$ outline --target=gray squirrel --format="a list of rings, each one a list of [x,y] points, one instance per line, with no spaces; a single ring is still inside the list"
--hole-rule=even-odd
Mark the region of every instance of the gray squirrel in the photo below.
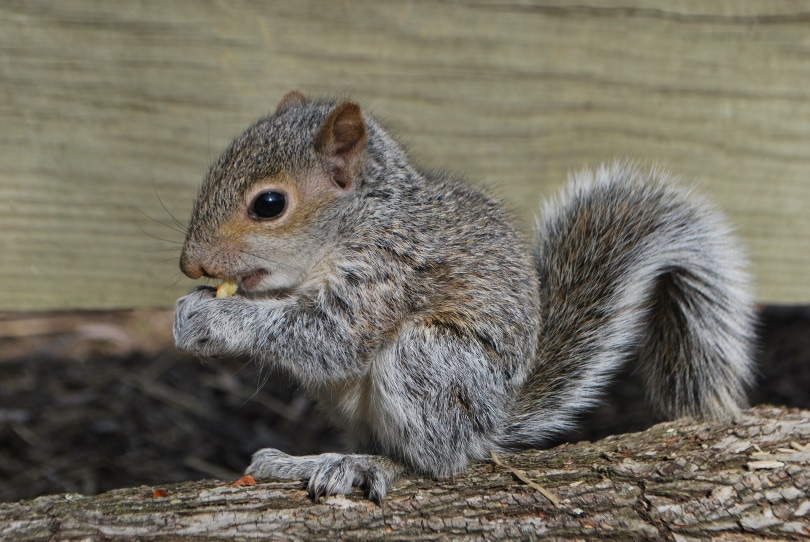
[[[637,359],[650,402],[662,415],[733,421],[744,406],[753,371],[754,306],[744,254],[719,212],[669,181],[663,173],[619,163],[574,175],[561,196],[545,206],[534,243],[529,245],[501,205],[477,188],[447,176],[417,170],[401,146],[353,101],[312,100],[295,90],[284,97],[274,113],[256,122],[230,144],[206,175],[195,202],[180,260],[181,270],[192,279],[207,277],[240,281],[236,295],[217,298],[212,287],[200,287],[177,301],[174,330],[177,347],[201,357],[248,356],[291,374],[344,431],[354,453],[294,457],[270,448],[256,451],[246,472],[255,476],[306,479],[311,498],[347,493],[359,485],[373,501],[382,501],[391,483],[405,472],[440,477],[462,472],[470,460],[486,459],[495,452],[542,445],[572,426],[579,415],[596,404],[604,387],[628,359]]]

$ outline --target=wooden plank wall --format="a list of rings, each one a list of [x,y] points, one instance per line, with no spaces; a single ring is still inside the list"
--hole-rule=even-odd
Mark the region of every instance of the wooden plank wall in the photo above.
[[[167,307],[192,284],[176,270],[181,235],[168,212],[184,221],[207,165],[231,138],[255,118],[272,110],[284,92],[294,87],[313,94],[345,94],[357,98],[394,130],[427,168],[445,168],[491,184],[511,201],[529,230],[532,211],[541,197],[555,192],[569,170],[623,155],[661,163],[696,183],[732,216],[755,262],[759,296],[763,302],[808,302],[810,291],[810,2],[773,0],[679,1],[608,0],[587,4],[556,1],[453,1],[225,2],[210,0],[115,2],[72,0],[61,2],[2,2],[0,8],[0,258],[3,272],[0,310],[136,307]]]

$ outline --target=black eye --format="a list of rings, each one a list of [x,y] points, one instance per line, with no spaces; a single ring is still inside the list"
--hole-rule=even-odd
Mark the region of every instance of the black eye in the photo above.
[[[284,211],[286,207],[286,194],[275,191],[268,191],[258,195],[253,202],[250,210],[251,216],[256,219],[273,219],[279,217]]]

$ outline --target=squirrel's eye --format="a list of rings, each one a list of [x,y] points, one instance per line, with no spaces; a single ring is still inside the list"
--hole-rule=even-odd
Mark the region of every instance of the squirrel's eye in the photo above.
[[[286,197],[284,193],[273,191],[268,191],[260,194],[256,197],[251,206],[250,213],[253,218],[261,220],[278,218],[284,211],[286,207]]]

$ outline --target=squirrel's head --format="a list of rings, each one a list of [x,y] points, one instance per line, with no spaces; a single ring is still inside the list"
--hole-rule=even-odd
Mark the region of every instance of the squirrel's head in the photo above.
[[[180,269],[191,278],[208,277],[241,280],[242,289],[249,292],[277,291],[297,287],[322,257],[336,237],[341,213],[358,187],[366,139],[366,126],[358,104],[351,102],[316,102],[308,100],[298,91],[292,91],[283,98],[274,114],[259,121],[235,139],[209,171],[199,191],[193,210],[180,260]]]

